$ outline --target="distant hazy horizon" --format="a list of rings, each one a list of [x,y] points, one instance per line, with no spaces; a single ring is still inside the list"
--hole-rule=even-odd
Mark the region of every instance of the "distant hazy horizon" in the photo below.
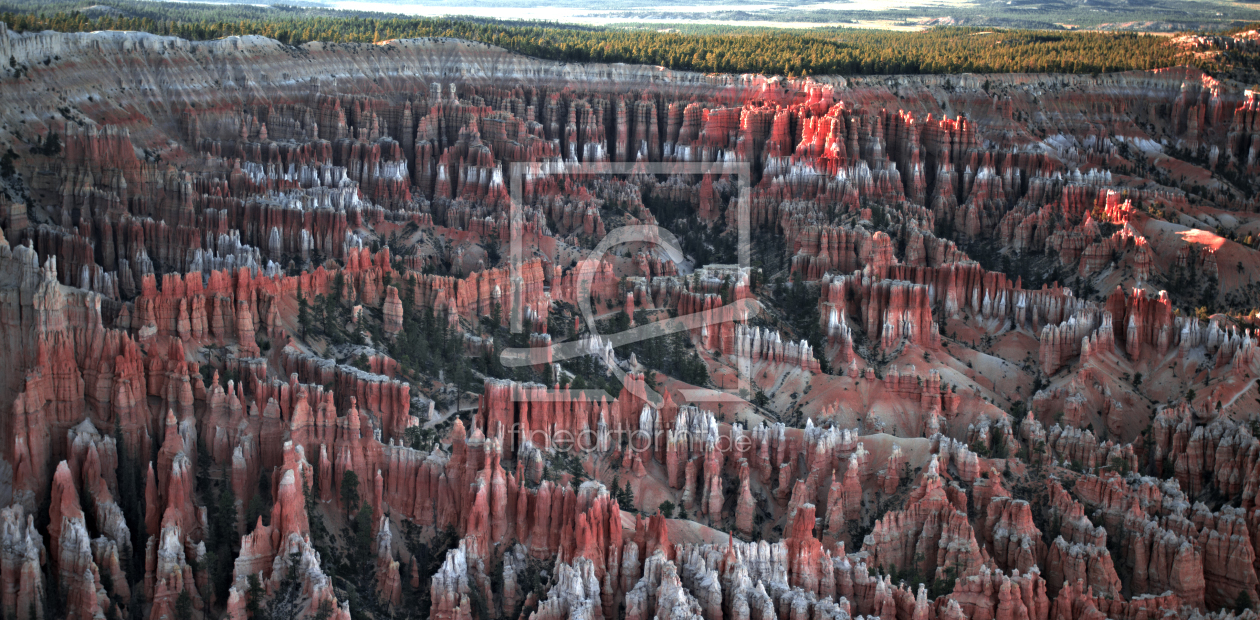
[[[1155,0],[1143,6],[1105,0],[999,0],[990,2],[965,0],[856,0],[849,2],[783,2],[756,0],[741,3],[737,0],[670,2],[641,1],[612,8],[606,3],[553,0],[542,6],[523,0],[466,1],[457,3],[391,2],[384,0],[331,0],[309,4],[344,10],[378,12],[427,17],[469,17],[502,19],[541,20],[586,25],[702,25],[759,26],[797,28],[846,26],[900,29],[918,29],[939,25],[967,25],[991,27],[1118,30],[1160,32],[1191,30],[1215,30],[1260,20],[1260,9],[1246,3],[1217,0]]]

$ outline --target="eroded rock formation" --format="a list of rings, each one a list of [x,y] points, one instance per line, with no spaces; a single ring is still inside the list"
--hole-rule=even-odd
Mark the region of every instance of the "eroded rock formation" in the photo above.
[[[195,42],[133,33],[15,33],[4,29],[0,47],[27,76],[0,84],[4,142],[22,151],[0,201],[0,337],[10,358],[0,367],[2,544],[0,605],[6,618],[249,617],[264,606],[275,615],[349,620],[352,602],[396,615],[427,599],[430,618],[737,619],[1024,620],[1227,616],[1260,596],[1260,445],[1251,389],[1260,369],[1254,317],[1206,309],[1250,294],[1256,200],[1227,180],[1256,171],[1256,93],[1188,67],[1094,76],[901,76],[897,80],[703,75],[624,65],[556,65],[453,39],[291,47],[257,36]],[[1149,150],[1180,175],[1136,176]],[[59,153],[17,148],[56,130],[65,142]],[[34,82],[53,84],[72,107],[56,109]]]

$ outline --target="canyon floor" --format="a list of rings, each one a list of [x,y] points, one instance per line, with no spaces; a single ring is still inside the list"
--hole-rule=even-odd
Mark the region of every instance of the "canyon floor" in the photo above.
[[[0,608],[6,619],[360,618],[658,620],[1051,620],[1254,619],[1260,563],[1260,375],[1259,314],[1260,93],[1228,76],[1184,67],[1125,73],[804,77],[688,73],[646,66],[555,63],[449,38],[291,47],[255,35],[200,42],[131,32],[17,33],[0,28],[0,249]],[[1184,38],[1206,56],[1255,53],[1255,36]]]

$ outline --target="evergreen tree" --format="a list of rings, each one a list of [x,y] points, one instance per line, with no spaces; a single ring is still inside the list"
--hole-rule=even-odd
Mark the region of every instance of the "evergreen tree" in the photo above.
[[[37,154],[47,156],[54,156],[60,153],[62,149],[62,144],[59,135],[54,131],[50,131],[47,135],[41,139],[37,139],[36,144],[32,146],[31,151]]]
[[[346,282],[343,270],[337,270],[334,276],[332,285],[329,297],[333,297],[335,303],[339,303],[346,298],[345,288]]]
[[[187,590],[182,590],[176,600],[174,611],[175,620],[192,620],[193,616],[193,604],[192,599]]]
[[[119,490],[119,504],[127,523],[142,523],[144,515],[142,494],[143,484],[140,480],[140,471],[122,435],[121,425],[115,423],[114,436],[118,459],[117,474]],[[119,559],[126,573],[126,579],[129,584],[135,584],[144,571],[142,554],[132,552],[129,557]],[[132,549],[143,549],[144,540],[141,528],[132,528]]]
[[[666,518],[673,518],[675,507],[672,501],[666,500],[661,503],[658,508],[659,512]]]
[[[624,509],[632,511],[636,510],[633,490],[629,482],[627,481],[624,487],[619,492],[617,499],[618,504]]]
[[[502,308],[500,302],[495,302],[492,307],[491,312],[489,317],[490,321],[489,329],[493,332],[497,331],[502,326]]]
[[[333,611],[331,603],[328,599],[322,599],[318,607],[316,614],[311,618],[314,620],[328,620],[331,618]]]
[[[252,573],[247,577],[248,588],[246,595],[246,614],[253,620],[267,620],[265,611],[262,606],[262,600],[265,595],[265,591],[261,584],[257,574]]]
[[[299,280],[297,295],[298,311],[298,320],[300,332],[304,337],[308,332],[311,324],[310,307],[304,294]]]
[[[356,472],[352,470],[348,469],[343,473],[342,481],[340,487],[340,496],[348,519],[358,510],[360,501],[359,486],[359,480]]]
[[[361,561],[369,561],[373,555],[372,544],[372,526],[373,512],[371,506],[364,502],[359,508],[354,520],[355,532],[355,553],[360,556]]]

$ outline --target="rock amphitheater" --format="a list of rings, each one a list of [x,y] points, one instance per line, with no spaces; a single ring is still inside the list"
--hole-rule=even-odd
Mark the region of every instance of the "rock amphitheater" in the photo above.
[[[13,59],[0,82],[0,141],[14,152],[0,205],[0,419],[0,608],[5,619],[333,618],[665,620],[1067,620],[1254,617],[1260,562],[1260,352],[1248,313],[1187,313],[1166,289],[1185,273],[1219,300],[1256,298],[1258,202],[1211,173],[1260,174],[1260,94],[1187,68],[1097,75],[814,77],[703,75],[642,66],[557,64],[483,45],[443,39],[290,47],[256,36],[197,43],[136,33],[0,33],[0,56]],[[674,205],[715,239],[745,231],[754,240],[749,264],[695,264],[644,240],[590,259],[596,244],[621,226],[659,224],[658,204]],[[471,357],[500,355],[509,336],[525,344],[530,364],[498,377],[477,371],[457,385],[446,373],[401,362],[405,316],[434,315]],[[694,317],[682,336],[709,378],[695,386],[628,356],[600,325],[621,315],[637,325]],[[304,313],[315,298],[345,314],[345,344],[306,329]],[[816,312],[814,340],[790,317]],[[805,308],[784,306],[785,290],[805,291]],[[593,299],[595,323],[575,309]]]

